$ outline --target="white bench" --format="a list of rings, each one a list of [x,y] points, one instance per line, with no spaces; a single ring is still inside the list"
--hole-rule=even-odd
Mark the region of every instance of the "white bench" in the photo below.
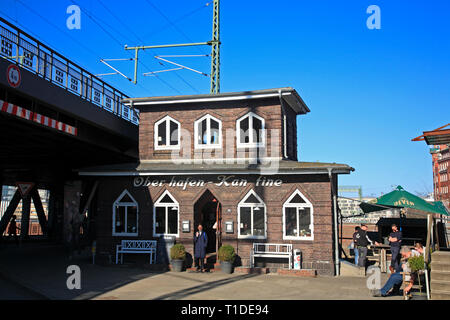
[[[123,253],[140,253],[149,254],[150,258],[149,260],[151,265],[156,258],[157,241],[153,240],[122,240],[120,245],[116,245],[116,264],[118,264],[119,256],[120,253],[120,260],[123,264]]]
[[[251,255],[250,260],[252,269],[254,266],[254,261],[255,257],[260,257],[281,258],[289,258],[289,269],[293,268],[292,267],[292,244],[284,244],[262,243],[254,243],[251,251]]]

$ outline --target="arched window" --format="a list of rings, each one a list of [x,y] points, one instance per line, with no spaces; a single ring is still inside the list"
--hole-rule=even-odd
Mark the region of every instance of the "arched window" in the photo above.
[[[174,119],[169,116],[167,116],[160,120],[155,123],[154,136],[155,141],[154,145],[156,150],[171,150],[180,148],[180,123]]]
[[[153,228],[153,232],[155,236],[166,235],[179,236],[179,203],[175,199],[169,192],[170,191],[165,191],[154,204]]]
[[[265,122],[263,118],[259,116],[252,112],[249,113],[238,119],[236,127],[237,133],[237,147],[259,147],[264,146],[265,142]]]
[[[200,120],[195,121],[194,126],[195,148],[199,149],[204,148],[217,148],[221,147],[222,133],[222,124],[220,120],[208,114],[199,119]]]
[[[138,236],[138,204],[136,201],[126,189],[121,194],[115,201],[113,205],[113,236]]]
[[[238,238],[257,238],[262,239],[266,238],[266,205],[258,195],[251,189],[238,205]]]
[[[310,201],[298,190],[296,190],[283,205],[283,239],[302,240],[313,240],[313,207]]]

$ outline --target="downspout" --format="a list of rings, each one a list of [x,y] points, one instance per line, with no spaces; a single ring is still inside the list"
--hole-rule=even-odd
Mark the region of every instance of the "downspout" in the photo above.
[[[334,187],[334,184],[332,172],[332,168],[327,168],[328,170],[328,174],[330,179],[330,183],[332,192],[333,208],[334,232],[335,254],[335,275],[338,276],[340,275],[340,264],[339,253],[338,232],[338,223],[337,202],[337,198],[336,191]]]
[[[287,125],[286,114],[284,105],[282,97],[282,92],[280,88],[279,90],[279,98],[283,116],[283,158],[286,159],[287,159]]]

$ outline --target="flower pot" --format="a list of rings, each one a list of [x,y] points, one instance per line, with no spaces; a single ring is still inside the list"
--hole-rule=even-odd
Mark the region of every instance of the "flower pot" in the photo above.
[[[228,261],[222,261],[221,264],[221,268],[222,272],[226,273],[227,274],[231,274],[233,270],[233,263]]]
[[[178,259],[174,260],[172,260],[171,263],[172,267],[172,271],[178,272],[182,272],[183,268],[184,260]]]

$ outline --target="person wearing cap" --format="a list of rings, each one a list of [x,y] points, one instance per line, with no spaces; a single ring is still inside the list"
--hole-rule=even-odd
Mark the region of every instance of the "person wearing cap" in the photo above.
[[[356,241],[355,242],[359,257],[358,260],[358,266],[361,267],[365,267],[366,263],[366,259],[368,247],[369,244],[373,246],[373,244],[372,240],[370,240],[367,234],[368,227],[364,224],[363,225],[362,223],[360,228],[357,232],[355,236]]]
[[[398,268],[400,261],[400,251],[402,240],[402,232],[398,230],[398,228],[396,224],[392,224],[391,229],[392,227],[392,231],[389,236],[389,243],[391,251],[391,265],[389,268],[392,274]]]

